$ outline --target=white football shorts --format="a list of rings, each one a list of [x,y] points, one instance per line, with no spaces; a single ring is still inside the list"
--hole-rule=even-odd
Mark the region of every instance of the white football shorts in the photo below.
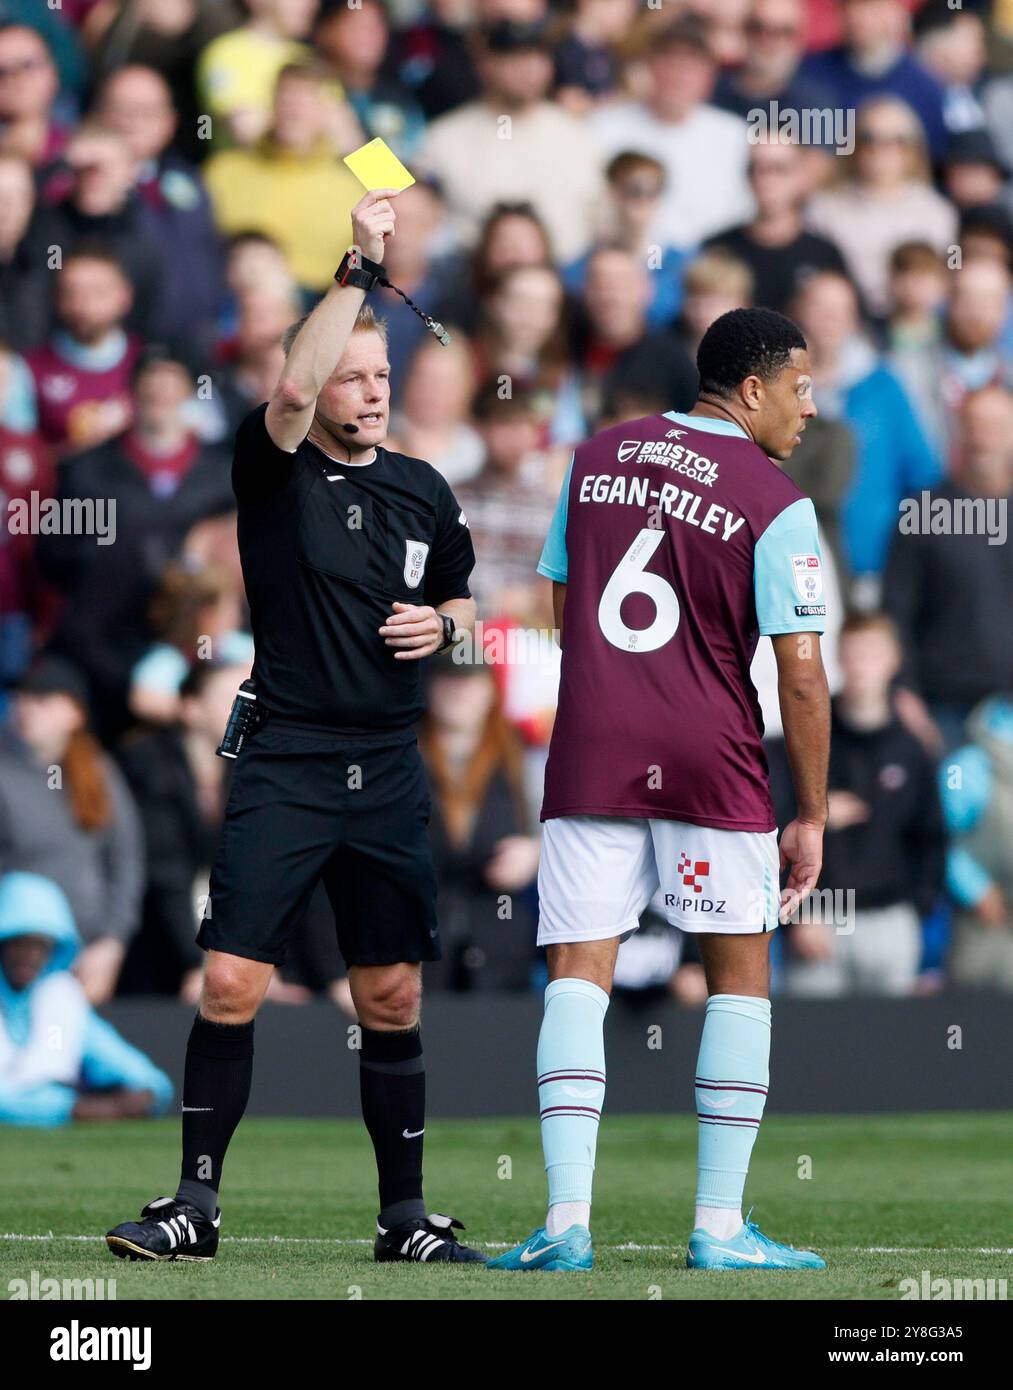
[[[538,945],[627,937],[638,927],[641,914],[660,888],[655,908],[660,906],[670,924],[688,932],[747,934],[771,931],[779,924],[779,861],[776,831],[754,832],[710,828],[671,820],[590,816],[553,817],[544,823],[538,882],[539,906]]]

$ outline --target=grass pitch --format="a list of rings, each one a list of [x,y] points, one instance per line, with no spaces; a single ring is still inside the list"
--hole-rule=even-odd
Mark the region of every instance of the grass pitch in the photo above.
[[[600,1133],[594,1217],[595,1269],[589,1275],[492,1272],[479,1267],[376,1265],[371,1258],[371,1235],[376,1208],[372,1151],[362,1125],[351,1121],[247,1119],[232,1142],[223,1189],[223,1242],[212,1265],[132,1263],[112,1258],[101,1237],[111,1225],[135,1217],[146,1200],[175,1191],[179,1125],[173,1120],[41,1131],[0,1130],[0,1294],[7,1298],[9,1280],[115,1278],[117,1299],[882,1299],[898,1299],[904,1278],[1013,1278],[1008,1185],[1013,1115],[961,1113],[924,1116],[768,1117],[756,1145],[746,1196],[766,1234],[824,1253],[830,1269],[811,1273],[689,1272],[684,1264],[694,1191],[696,1130],[692,1118],[606,1116]],[[426,1185],[429,1208],[457,1215],[469,1226],[465,1238],[493,1252],[520,1240],[544,1219],[544,1178],[536,1120],[431,1121],[426,1136]]]

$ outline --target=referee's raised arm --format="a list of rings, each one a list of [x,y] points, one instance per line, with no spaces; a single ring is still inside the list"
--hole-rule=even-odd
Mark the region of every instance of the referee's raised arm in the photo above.
[[[336,282],[312,311],[295,339],[266,410],[266,427],[274,444],[288,452],[294,452],[306,437],[313,420],[317,397],[341,358],[366,294],[366,289]],[[352,210],[353,248],[369,260],[382,264],[386,240],[394,235],[396,216],[390,199],[396,197],[398,190],[381,189],[367,192]]]

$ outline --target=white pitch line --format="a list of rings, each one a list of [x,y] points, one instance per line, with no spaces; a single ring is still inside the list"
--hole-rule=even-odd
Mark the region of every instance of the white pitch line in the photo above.
[[[821,1245],[821,1249],[831,1253],[852,1253],[877,1255],[945,1254],[1013,1255],[1013,1247],[851,1247]],[[337,1238],[292,1237],[272,1235],[260,1237],[222,1236],[222,1243],[248,1244],[370,1246],[374,1242],[367,1238]],[[100,1243],[104,1238],[96,1235],[44,1233],[38,1234],[6,1232],[0,1234],[0,1241],[21,1242],[69,1242]],[[653,1253],[675,1253],[681,1248],[676,1244],[645,1244],[634,1242],[599,1245],[598,1249]],[[474,1243],[488,1249],[509,1249],[508,1243],[484,1241]]]

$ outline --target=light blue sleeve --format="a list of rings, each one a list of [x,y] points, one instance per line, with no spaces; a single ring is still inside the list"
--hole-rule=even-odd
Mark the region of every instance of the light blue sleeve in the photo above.
[[[568,508],[568,500],[574,457],[572,453],[563,483],[561,491],[537,568],[538,573],[556,582],[566,583],[568,574],[568,560],[566,544],[566,532]]]
[[[759,630],[763,636],[797,632],[824,632],[826,613],[822,561],[815,510],[810,499],[802,497],[777,515],[758,539],[754,549],[754,594]]]
[[[118,1086],[151,1091],[154,1098],[150,1114],[162,1114],[172,1099],[173,1087],[169,1078],[139,1049],[125,1040],[109,1022],[92,1011],[86,1025],[81,1076],[82,1085],[89,1090]]]

